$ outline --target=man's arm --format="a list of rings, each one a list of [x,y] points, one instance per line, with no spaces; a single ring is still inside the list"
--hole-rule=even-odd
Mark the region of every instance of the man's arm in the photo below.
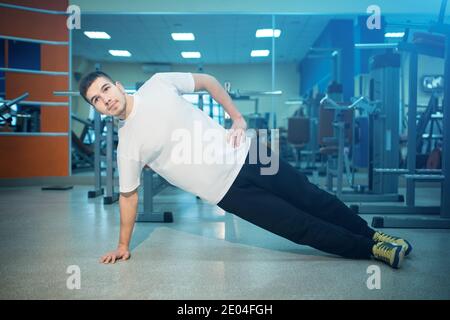
[[[230,116],[233,121],[243,118],[241,114],[235,106],[230,96],[218,81],[215,77],[207,74],[192,73],[195,84],[195,91],[200,91],[205,90],[209,92],[216,102],[217,101],[225,109]]]
[[[242,115],[235,106],[230,96],[216,79],[212,76],[205,74],[193,74],[195,85],[195,91],[199,91],[204,90],[208,91],[213,98],[223,107],[230,116],[233,121],[231,129],[227,137],[227,141],[232,143],[233,147],[239,147],[241,141],[245,136],[245,130],[247,129],[247,125]]]
[[[129,245],[136,218],[138,203],[138,194],[137,189],[129,193],[121,193],[119,198],[120,216],[120,230],[119,247],[129,248]]]
[[[121,193],[119,198],[120,216],[120,233],[118,246],[116,250],[108,253],[100,258],[100,262],[105,263],[115,263],[116,259],[127,260],[130,256],[129,246],[135,222],[137,212],[138,202],[138,194],[137,189],[133,191],[128,193]]]

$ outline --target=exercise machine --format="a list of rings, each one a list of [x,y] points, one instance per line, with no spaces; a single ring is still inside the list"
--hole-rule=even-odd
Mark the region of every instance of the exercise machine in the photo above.
[[[150,168],[146,166],[143,171],[143,191],[144,197],[143,206],[143,210],[138,210],[138,213],[136,217],[136,222],[160,222],[169,223],[173,222],[173,216],[172,212],[167,211],[162,213],[154,211],[153,201],[153,197],[160,192],[170,184],[167,181],[157,174]]]
[[[2,101],[2,103],[0,106],[0,125],[1,131],[13,131],[16,126],[12,124],[14,117],[18,118],[28,116],[30,115],[23,115],[12,110],[12,107],[18,104],[28,97],[30,93],[26,92],[20,96],[11,100]]]
[[[91,121],[82,119],[72,113],[71,117],[73,121],[77,121],[83,125],[83,129],[81,135],[78,137],[72,129],[71,137],[72,141],[72,172],[77,171],[89,169],[93,169],[94,165],[94,151],[92,146],[93,142],[90,133],[93,129],[93,124]],[[89,142],[85,143],[86,137]]]
[[[372,226],[379,228],[450,228],[450,193],[450,176],[448,172],[450,165],[450,140],[449,136],[450,110],[450,81],[444,81],[443,116],[442,166],[442,170],[425,171],[416,169],[417,125],[417,86],[418,54],[425,54],[435,56],[440,56],[444,58],[444,79],[450,79],[450,25],[443,23],[444,19],[447,0],[442,0],[438,23],[432,26],[430,30],[444,35],[445,46],[443,51],[421,43],[411,43],[403,42],[398,44],[398,50],[408,52],[410,56],[409,75],[409,96],[408,119],[408,144],[407,169],[390,169],[393,175],[403,174],[406,180],[406,206],[399,206],[363,208],[359,208],[359,213],[410,214],[427,214],[425,218],[406,218],[387,216],[375,216],[372,221]],[[415,183],[421,181],[430,181],[439,182],[441,187],[441,205],[432,207],[420,207],[415,205]]]
[[[392,94],[391,90],[399,86],[393,84],[398,74],[398,66],[378,65],[374,74],[372,75],[374,91],[379,95],[386,93],[388,98],[383,100],[376,96],[370,98],[362,97],[357,98],[349,105],[339,102],[340,88],[337,84],[330,86],[329,92],[320,102],[322,107],[320,113],[320,131],[325,147],[321,148],[321,153],[327,155],[327,190],[333,193],[333,178],[336,177],[336,196],[346,202],[403,202],[403,197],[398,194],[398,181],[384,177],[375,173],[374,167],[383,168],[398,167],[398,143],[394,140],[398,135],[398,112],[396,118],[394,109],[398,109],[398,95]],[[361,137],[354,129],[355,125],[354,114],[356,110],[368,114],[370,131],[368,141],[363,143],[370,143],[367,156],[369,160],[368,171],[368,180],[370,184],[366,187],[355,184],[353,163],[350,159],[348,150],[351,145],[352,159],[355,153],[355,137]],[[343,191],[344,174],[352,191]],[[390,61],[383,56],[376,61]],[[332,121],[332,128],[327,128],[326,123]]]

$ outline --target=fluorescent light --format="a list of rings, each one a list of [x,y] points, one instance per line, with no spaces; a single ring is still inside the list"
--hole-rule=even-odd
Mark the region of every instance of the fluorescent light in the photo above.
[[[84,34],[88,37],[92,39],[110,39],[111,37],[106,32],[92,31],[85,31]]]
[[[256,32],[256,36],[257,38],[264,37],[273,37],[277,38],[280,36],[281,32],[281,30],[277,29],[258,29]]]
[[[125,50],[109,50],[109,53],[114,56],[123,57],[130,57],[131,55],[131,53],[129,51]]]
[[[303,100],[289,100],[285,101],[285,104],[288,105],[303,105]]]
[[[185,58],[201,58],[201,56],[200,52],[181,52],[182,57]]]
[[[251,53],[251,57],[265,57],[269,55],[270,53],[270,51],[268,50],[252,50]]]
[[[176,41],[191,41],[195,40],[195,37],[193,33],[171,33],[172,39]]]
[[[405,32],[387,32],[386,34],[385,32],[385,37],[388,38],[402,38],[405,34]]]

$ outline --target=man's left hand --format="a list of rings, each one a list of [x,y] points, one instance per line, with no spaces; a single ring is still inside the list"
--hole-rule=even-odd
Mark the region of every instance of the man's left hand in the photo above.
[[[227,138],[227,142],[230,143],[230,140],[234,148],[238,148],[243,137],[244,139],[246,135],[247,124],[243,117],[239,117],[233,121],[232,127],[228,133]]]

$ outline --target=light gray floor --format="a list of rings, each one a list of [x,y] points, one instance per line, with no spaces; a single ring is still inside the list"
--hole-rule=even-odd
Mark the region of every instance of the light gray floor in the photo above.
[[[415,248],[400,270],[395,270],[377,261],[358,261],[331,256],[313,249],[295,244],[259,228],[214,206],[209,205],[191,195],[173,187],[167,188],[155,198],[157,211],[174,211],[175,222],[171,224],[158,224],[140,223],[136,225],[132,243],[132,260],[111,265],[98,264],[99,256],[116,247],[119,230],[119,218],[118,205],[103,206],[102,199],[87,199],[88,186],[76,186],[70,191],[41,191],[40,187],[0,188],[0,253],[2,260],[0,267],[0,299],[450,299],[450,232],[446,230],[386,230],[409,239]],[[439,191],[427,188],[417,192],[419,203],[438,204]],[[379,266],[381,288],[368,290],[369,266]],[[66,272],[71,265],[79,267],[81,288],[70,290],[67,286],[74,274]],[[371,216],[362,216],[369,221]]]

